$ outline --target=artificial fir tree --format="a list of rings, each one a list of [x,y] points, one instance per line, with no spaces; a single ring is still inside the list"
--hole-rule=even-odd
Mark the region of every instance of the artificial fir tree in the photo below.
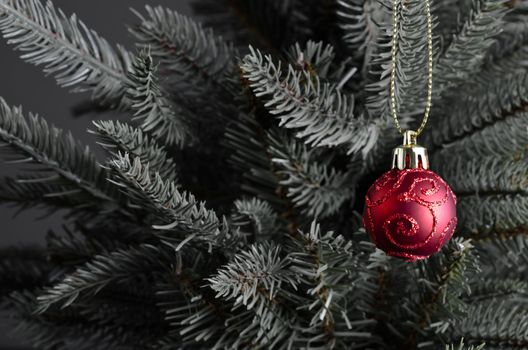
[[[430,148],[432,167],[450,183],[458,198],[459,223],[455,237],[439,254],[413,264],[387,256],[372,245],[360,222],[364,194],[372,180],[390,166],[389,151],[400,141],[389,116],[391,5],[390,0],[196,0],[196,21],[164,8],[146,7],[129,30],[138,43],[136,49],[115,48],[77,19],[40,0],[0,0],[0,30],[26,61],[40,66],[62,86],[92,93],[92,104],[96,110],[120,110],[129,115],[129,121],[96,121],[90,131],[97,135],[109,159],[97,161],[91,150],[37,116],[0,101],[0,135],[3,160],[26,163],[31,171],[0,181],[0,201],[24,207],[37,206],[67,210],[63,232],[48,232],[46,248],[8,249],[1,252],[0,283],[3,305],[20,325],[18,329],[40,349],[308,348],[312,349],[482,349],[528,349],[528,269],[528,16],[527,0],[437,0],[433,2],[435,46],[433,107],[430,124],[421,140]],[[403,127],[415,128],[423,109],[426,55],[424,1],[397,0],[400,24],[396,92]]]

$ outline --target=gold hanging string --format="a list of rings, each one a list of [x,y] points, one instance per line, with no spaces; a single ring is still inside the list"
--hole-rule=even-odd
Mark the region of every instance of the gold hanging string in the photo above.
[[[390,81],[390,102],[391,114],[399,133],[404,134],[398,120],[396,104],[395,87],[396,72],[398,40],[399,24],[397,11],[398,7],[398,0],[393,0],[393,21],[392,44],[391,56],[392,62]],[[427,93],[424,115],[420,126],[416,131],[416,137],[423,131],[428,119],[432,103],[433,68],[433,46],[432,25],[432,21],[430,4],[430,0],[424,0],[426,9],[427,21],[427,33],[428,55],[428,70]]]

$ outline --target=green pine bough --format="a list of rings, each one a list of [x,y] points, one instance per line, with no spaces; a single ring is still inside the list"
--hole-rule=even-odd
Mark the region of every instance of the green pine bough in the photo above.
[[[129,119],[95,121],[91,130],[108,157],[99,160],[90,149],[44,119],[0,99],[0,156],[7,164],[24,164],[25,173],[0,181],[0,203],[27,208],[40,207],[66,214],[64,229],[48,233],[45,247],[9,248],[0,250],[0,306],[13,318],[24,338],[40,349],[392,349],[396,350],[431,349],[464,350],[528,348],[528,89],[528,4],[524,1],[476,0],[433,2],[435,45],[434,107],[422,141],[430,148],[433,168],[449,181],[458,198],[460,221],[454,239],[429,260],[411,264],[390,258],[373,246],[359,221],[366,187],[389,166],[388,151],[398,142],[388,114],[391,2],[387,0],[290,1],[268,0],[194,0],[194,19],[161,7],[134,10],[137,21],[128,27],[138,46],[128,49],[110,44],[73,15],[69,16],[43,0],[0,0],[0,32],[25,61],[38,66],[72,92],[90,92],[92,105],[126,114]],[[395,93],[404,127],[415,127],[419,120],[426,83],[423,2],[412,0],[397,8],[402,25]]]

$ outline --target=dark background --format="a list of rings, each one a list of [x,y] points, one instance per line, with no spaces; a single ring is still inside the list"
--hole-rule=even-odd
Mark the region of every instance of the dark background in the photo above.
[[[93,145],[93,138],[85,132],[90,127],[92,118],[99,118],[95,115],[74,119],[71,115],[71,110],[74,105],[87,99],[89,95],[73,94],[57,86],[52,77],[45,77],[39,67],[35,67],[20,60],[17,53],[1,38],[0,43],[0,95],[11,105],[22,105],[26,113],[30,111],[37,113],[60,128],[71,130],[76,138]],[[134,23],[136,19],[129,9],[134,8],[140,10],[147,4],[152,6],[161,5],[171,8],[185,14],[190,14],[189,0],[134,0],[122,1],[95,0],[85,1],[55,0],[53,4],[63,9],[66,14],[76,13],[88,26],[112,43],[121,43],[130,50],[134,50],[132,39],[127,31],[126,24]],[[9,246],[19,246],[31,244],[42,244],[48,228],[60,230],[61,222],[61,213],[47,215],[45,211],[33,210],[25,211],[14,217],[17,212],[16,208],[0,205],[0,249]],[[18,339],[9,330],[15,326],[0,314],[0,350],[30,349],[24,343],[24,339]],[[15,167],[12,165],[0,163],[0,177],[14,174]],[[108,118],[113,116],[103,116]]]

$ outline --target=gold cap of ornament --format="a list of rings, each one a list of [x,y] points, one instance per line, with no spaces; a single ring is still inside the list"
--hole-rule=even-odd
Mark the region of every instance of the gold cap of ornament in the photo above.
[[[408,130],[403,133],[403,144],[393,150],[393,162],[392,169],[397,168],[401,170],[406,169],[417,169],[415,168],[429,169],[429,162],[426,148],[416,144],[417,132],[410,130]]]

